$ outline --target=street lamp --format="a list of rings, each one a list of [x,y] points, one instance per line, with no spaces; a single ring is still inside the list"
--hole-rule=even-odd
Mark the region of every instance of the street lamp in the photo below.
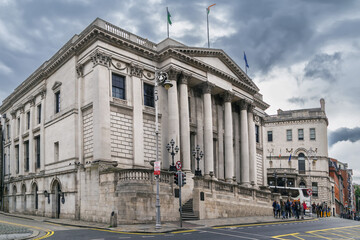
[[[161,85],[167,90],[173,85],[168,78],[168,77],[167,73],[162,72],[158,72],[155,67],[155,87],[154,91],[155,109],[155,124],[156,144],[156,161],[159,161],[158,140],[159,135],[158,118],[158,87],[159,83]],[[159,190],[159,179],[160,175],[156,175],[155,177],[156,183],[156,205],[155,203],[156,209],[156,229],[160,229],[161,227],[160,205]]]
[[[195,151],[194,149],[192,154],[195,159],[196,159],[197,163],[197,169],[195,171],[195,176],[202,176],[201,171],[199,168],[199,162],[204,155],[202,151],[200,151],[200,148],[198,144]]]
[[[171,155],[172,157],[172,164],[169,169],[169,171],[174,172],[178,171],[177,170],[174,163],[174,157],[178,152],[180,147],[176,146],[174,148],[175,142],[172,138],[170,142],[170,143],[167,144],[166,148]]]
[[[273,175],[275,179],[275,192],[277,192],[277,172],[275,168]]]
[[[311,146],[310,149],[306,151],[308,163],[309,163],[309,188],[307,189],[312,189],[311,174],[311,166],[310,157],[312,157],[316,162],[317,158],[316,155],[316,151],[313,150]],[[311,192],[310,199],[310,206],[311,208],[309,212],[311,218],[312,216],[312,194]]]
[[[284,183],[284,189],[287,196],[288,194],[286,191],[287,180],[286,173],[284,173],[284,178],[283,176],[282,180]]]

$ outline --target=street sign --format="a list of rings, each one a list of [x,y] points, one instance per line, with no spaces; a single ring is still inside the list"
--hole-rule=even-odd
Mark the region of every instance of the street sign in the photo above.
[[[307,189],[307,194],[310,196],[312,196],[312,190],[311,189]]]
[[[176,165],[176,168],[179,172],[181,170],[182,166],[181,162],[179,161],[177,161],[175,165]]]
[[[160,161],[155,161],[154,164],[154,175],[160,175]]]

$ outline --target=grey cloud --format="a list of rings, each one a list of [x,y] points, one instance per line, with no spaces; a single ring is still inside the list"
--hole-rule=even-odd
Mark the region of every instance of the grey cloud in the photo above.
[[[341,66],[341,55],[338,51],[332,55],[326,54],[318,54],[313,57],[308,63],[305,67],[304,69],[305,75],[304,73],[305,78],[314,79],[318,78],[324,80],[328,82],[332,82],[336,81],[338,73],[339,73]]]
[[[305,98],[297,97],[293,97],[287,100],[290,104],[291,103],[300,105],[304,105],[308,100]]]
[[[356,127],[351,129],[349,128],[347,128],[343,127],[345,128],[340,128],[332,132],[330,132],[329,137],[329,142],[330,146],[331,146],[338,142],[342,141],[346,141],[355,142],[360,140],[360,127]]]

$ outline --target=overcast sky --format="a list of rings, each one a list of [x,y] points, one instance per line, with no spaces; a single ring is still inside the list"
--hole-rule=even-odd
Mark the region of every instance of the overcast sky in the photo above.
[[[326,101],[326,112],[329,119],[329,156],[348,163],[350,168],[354,169],[355,180],[360,183],[360,7],[360,1],[342,0],[235,0],[201,1],[183,0],[179,1],[163,0],[100,0],[65,0],[61,1],[37,0],[0,0],[0,102],[45,61],[64,45],[74,34],[78,34],[97,17],[101,18],[124,29],[157,43],[166,38],[166,6],[169,7],[173,23],[170,27],[170,37],[190,46],[207,47],[206,22],[206,7],[214,3],[209,16],[210,22],[210,37],[211,47],[222,49],[243,68],[243,52],[245,50],[250,68],[248,74],[260,89],[265,101],[272,106],[266,112],[274,115],[277,109],[287,110],[292,109],[320,107],[319,99],[323,97]]]

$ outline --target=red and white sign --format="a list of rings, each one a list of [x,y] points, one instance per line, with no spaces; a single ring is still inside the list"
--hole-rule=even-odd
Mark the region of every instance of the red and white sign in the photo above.
[[[154,175],[160,175],[160,161],[155,161],[154,164]]]
[[[312,196],[312,190],[311,189],[307,189],[307,194],[310,196]]]
[[[176,165],[176,168],[179,172],[181,170],[182,166],[181,162],[179,161],[177,161],[175,165]]]

